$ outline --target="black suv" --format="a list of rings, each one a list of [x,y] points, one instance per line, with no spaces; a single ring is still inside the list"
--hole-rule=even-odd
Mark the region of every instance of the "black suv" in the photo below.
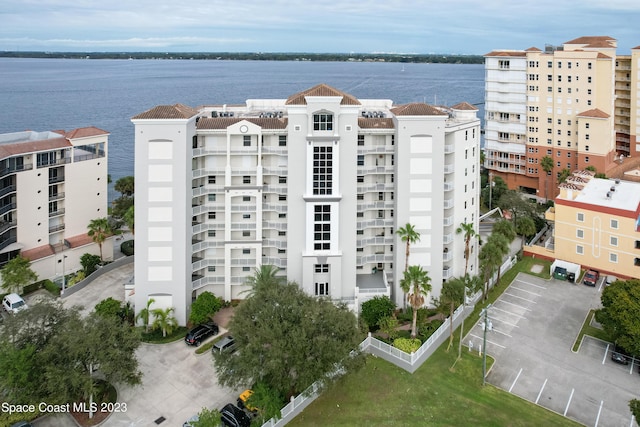
[[[208,322],[197,326],[190,330],[185,337],[185,341],[188,345],[192,345],[199,346],[203,340],[205,340],[210,337],[218,334],[219,330],[218,326],[212,322]]]
[[[232,427],[249,427],[251,424],[251,420],[249,416],[241,409],[234,405],[230,403],[222,408],[220,412],[221,416],[221,421],[225,426]]]

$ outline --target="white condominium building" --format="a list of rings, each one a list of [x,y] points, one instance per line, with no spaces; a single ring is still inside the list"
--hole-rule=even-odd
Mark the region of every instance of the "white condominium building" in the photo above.
[[[57,279],[81,268],[79,259],[85,253],[99,254],[99,248],[87,234],[89,222],[94,219],[107,216],[108,201],[107,197],[108,183],[107,158],[108,132],[94,127],[86,127],[67,132],[63,131],[29,131],[0,134],[0,266],[19,254],[31,260],[33,269],[41,279]],[[103,245],[103,253],[112,254],[112,244],[109,238]]]
[[[465,274],[464,237],[455,230],[463,222],[475,224],[477,230],[479,198],[480,123],[476,108],[464,102],[452,107],[438,107],[420,103],[397,105],[387,99],[360,99],[323,84],[282,99],[250,99],[243,105],[216,105],[193,108],[181,104],[157,106],[134,117],[135,131],[136,227],[135,300],[138,311],[153,297],[156,307],[174,307],[179,324],[185,324],[192,301],[203,291],[210,291],[228,300],[245,298],[246,280],[261,265],[271,264],[280,268],[280,274],[297,283],[310,294],[345,302],[357,311],[361,303],[377,295],[388,295],[402,306],[403,294],[398,285],[405,265],[405,245],[395,231],[410,222],[422,236],[411,248],[410,264],[424,266],[432,280],[432,296],[438,296],[444,280]],[[477,242],[473,242],[469,271],[477,274]]]

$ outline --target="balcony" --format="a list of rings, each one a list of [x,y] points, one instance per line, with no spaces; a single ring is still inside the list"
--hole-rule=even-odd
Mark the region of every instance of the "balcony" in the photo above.
[[[453,275],[452,273],[452,269],[449,267],[444,267],[443,270],[442,279],[445,280],[451,279]]]
[[[49,228],[49,232],[50,234],[55,233],[61,231],[65,229],[65,224],[57,224],[59,225],[50,226]]]
[[[385,153],[389,154],[393,154],[395,151],[395,146],[391,145],[367,145],[363,146],[358,146],[358,154],[367,154],[378,153],[385,154]]]
[[[11,203],[0,207],[0,215],[3,215],[8,212],[16,209],[16,203]]]
[[[64,158],[60,158],[53,161],[37,162],[37,168],[56,166],[67,164],[71,162],[71,158],[70,157],[66,157]]]
[[[447,227],[452,226],[454,222],[453,217],[454,216],[448,216],[443,219],[443,226]]]
[[[12,220],[14,221],[4,221],[0,222],[0,234],[4,233],[7,230],[16,226],[17,224],[16,220]]]
[[[444,185],[444,191],[446,192],[454,190],[454,184],[449,182],[445,182]]]
[[[453,235],[452,233],[448,233],[443,236],[443,244],[449,244],[453,242]]]
[[[357,186],[357,193],[373,192],[390,191],[394,191],[394,183],[378,183],[372,184],[367,185]]]
[[[53,201],[62,199],[65,197],[65,193],[63,192],[58,192],[60,193],[53,194],[49,196],[49,201]]]
[[[370,245],[390,245],[394,243],[394,239],[393,236],[378,236],[374,237],[360,239],[357,240],[357,246],[362,247]]]
[[[63,208],[52,211],[50,211],[49,214],[49,218],[55,217],[58,216],[64,215],[65,211],[65,209]]]
[[[392,263],[394,260],[393,254],[371,254],[373,255],[358,256],[356,262],[357,265],[363,265],[369,263]]]
[[[455,152],[455,145],[453,144],[448,144],[444,146],[444,153],[446,154],[450,154]]]
[[[446,174],[450,174],[455,172],[455,165],[451,164],[448,164],[444,166],[444,173]]]
[[[0,190],[0,198],[5,196],[6,195],[16,191],[16,186],[14,185],[10,185],[5,187]]]
[[[27,170],[31,170],[34,166],[31,164],[25,164],[21,165],[16,165],[12,167],[6,168],[0,168],[0,178],[6,175],[18,172]]]
[[[49,184],[64,182],[65,178],[63,174],[60,175],[49,177],[49,181],[48,179]]]
[[[445,251],[447,252],[443,252],[443,262],[447,262],[452,260],[453,258],[453,254],[451,252]]]
[[[443,205],[444,209],[450,209],[454,207],[454,200],[452,199],[445,199]]]

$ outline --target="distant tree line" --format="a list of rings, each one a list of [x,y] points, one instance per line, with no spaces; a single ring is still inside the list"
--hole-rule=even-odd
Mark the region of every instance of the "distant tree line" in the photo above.
[[[418,63],[446,63],[469,64],[484,64],[483,55],[428,54],[389,54],[345,53],[274,53],[252,52],[171,52],[167,53],[153,52],[56,52],[34,51],[0,51],[0,57],[29,58],[57,58],[80,59],[148,59],[197,60],[247,60],[270,61],[356,61]]]

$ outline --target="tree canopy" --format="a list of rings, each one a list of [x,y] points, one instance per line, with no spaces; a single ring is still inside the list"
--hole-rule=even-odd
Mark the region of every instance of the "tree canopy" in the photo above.
[[[115,182],[114,189],[120,193],[124,196],[129,196],[129,197],[133,195],[135,191],[135,183],[134,176],[127,176],[120,178]]]
[[[31,264],[28,259],[19,255],[8,261],[0,271],[0,275],[2,279],[2,287],[10,292],[20,292],[23,287],[38,280],[37,274],[30,268]]]
[[[101,261],[105,259],[103,257],[102,246],[105,240],[110,236],[111,236],[113,231],[109,222],[107,218],[98,218],[90,221],[87,234],[91,237],[93,241],[99,245],[100,255]]]
[[[595,317],[612,340],[629,353],[635,355],[640,355],[640,279],[633,279],[625,281],[619,280],[604,289],[601,296],[602,308],[596,311]]]
[[[252,294],[237,307],[229,325],[229,329],[236,342],[237,351],[233,354],[223,353],[213,356],[220,384],[231,387],[239,387],[257,381],[263,381],[275,391],[285,396],[291,396],[303,391],[317,380],[327,383],[339,365],[348,370],[360,365],[363,360],[358,353],[358,346],[363,338],[358,330],[355,316],[345,305],[337,305],[325,298],[318,299],[307,294],[295,283],[283,283],[272,281],[265,285],[255,286]]]
[[[0,376],[0,386],[7,401],[22,404],[45,402],[53,404],[60,404],[79,400],[92,394],[94,390],[97,368],[100,377],[112,383],[140,384],[141,374],[135,354],[140,342],[137,332],[116,318],[92,313],[86,317],[82,317],[77,307],[65,309],[61,302],[45,302],[40,303],[5,320],[5,324],[0,333],[0,372],[12,374]]]
[[[203,323],[212,319],[214,314],[219,311],[222,306],[223,301],[212,293],[207,291],[205,291],[198,296],[191,306],[191,312],[189,316],[189,319],[192,323],[197,324]]]
[[[423,270],[421,266],[412,265],[404,273],[404,275],[400,282],[400,286],[404,293],[407,294],[407,299],[413,310],[413,316],[411,334],[411,339],[416,338],[417,332],[417,313],[424,303],[426,296],[431,290],[431,281],[427,271]]]

